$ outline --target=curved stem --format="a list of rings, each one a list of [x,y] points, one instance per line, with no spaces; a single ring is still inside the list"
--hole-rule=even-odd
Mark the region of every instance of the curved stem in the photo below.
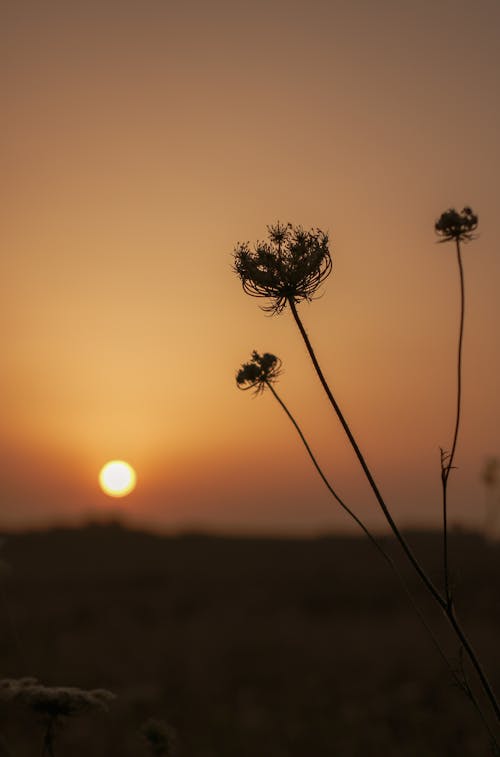
[[[338,495],[329,482],[319,465],[302,431],[295,419],[277,393],[272,384],[266,381],[266,384],[294,426],[313,464],[324,483],[332,495],[345,512],[352,518],[363,531],[370,541],[391,565],[397,571],[393,562],[389,556],[360,519],[343,501]]]
[[[427,575],[410,548],[393,519],[381,495],[357,443],[330,389],[322,372],[307,334],[298,314],[294,301],[290,298],[289,302],[291,310],[319,379],[349,440],[380,507],[384,514],[389,525],[411,564],[436,602],[440,606],[463,646],[477,674],[498,721],[500,721],[500,708],[492,688],[472,647],[454,614],[453,607],[441,594]]]
[[[270,382],[266,381],[267,386],[295,428],[316,470],[327,488],[340,506],[356,523],[389,566],[397,578],[405,593],[411,605],[428,634],[439,655],[450,672],[456,683],[470,699],[477,713],[483,722],[494,744],[499,746],[479,705],[473,693],[467,683],[461,680],[442,648],[437,638],[415,600],[398,568],[390,556],[361,520],[354,512],[339,496],[328,480],[318,462],[298,423]]]

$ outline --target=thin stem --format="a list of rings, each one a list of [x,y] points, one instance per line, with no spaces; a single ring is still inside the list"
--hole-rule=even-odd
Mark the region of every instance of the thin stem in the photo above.
[[[463,339],[464,328],[465,302],[464,274],[459,240],[456,240],[457,264],[458,262],[460,285],[460,318],[457,363],[457,390],[456,419],[452,446],[447,466],[446,481],[448,478],[452,468],[457,444],[461,414],[462,373],[462,361]]]
[[[490,737],[493,754],[498,755],[500,754],[500,746],[499,742],[483,712],[477,699],[469,684],[465,670],[463,658],[463,646],[460,649],[460,661],[461,679],[458,673],[454,672],[455,679],[471,702],[478,716],[482,722]]]
[[[338,503],[344,510],[357,524],[360,527],[371,542],[383,556],[385,560],[389,562],[395,570],[397,570],[389,556],[367,528],[354,512],[346,505],[333,488],[324,474],[317,461],[301,429],[295,419],[277,393],[272,384],[266,381],[266,384],[292,423],[300,437],[314,466],[327,488]]]
[[[410,548],[393,519],[381,495],[370,471],[353,435],[330,389],[322,372],[307,334],[298,314],[294,301],[290,298],[289,302],[291,310],[319,379],[326,393],[349,440],[380,507],[384,514],[389,525],[411,564],[436,602],[441,608],[462,644],[479,678],[498,721],[500,721],[500,707],[490,684],[475,652],[460,625],[454,613],[452,605],[441,594],[427,575]]]
[[[339,420],[360,463],[364,473],[391,529],[414,568],[438,604],[444,609],[446,606],[446,602],[425,572],[419,563],[397,526],[381,495],[357,443],[344,416],[329,387],[320,367],[308,336],[299,316],[294,301],[289,301],[291,310],[317,374],[325,392],[336,413]]]
[[[450,579],[448,545],[447,486],[450,473],[452,469],[456,450],[459,431],[461,414],[462,372],[462,359],[464,324],[465,310],[465,298],[464,275],[461,255],[460,240],[455,239],[460,285],[460,313],[457,360],[457,390],[455,423],[451,451],[445,459],[442,452],[441,457],[442,501],[443,523],[443,563],[445,594],[448,605],[452,605],[452,594],[450,586]]]
[[[476,711],[486,728],[497,749],[499,746],[477,701],[464,676],[462,681],[447,657],[428,622],[416,602],[397,566],[379,542],[372,534],[362,521],[345,503],[339,496],[328,480],[318,462],[298,423],[270,382],[266,380],[266,385],[293,425],[299,436],[315,468],[325,485],[340,506],[356,523],[389,566],[397,578],[405,593],[411,605],[428,634],[435,648],[457,684],[470,699]]]
[[[49,716],[47,722],[47,727],[45,732],[44,737],[42,748],[42,753],[41,757],[55,757],[54,749],[54,745],[56,722],[56,717]]]
[[[500,723],[500,707],[498,703],[494,692],[485,673],[482,668],[476,653],[472,645],[461,626],[457,618],[453,605],[445,609],[445,614],[464,648],[476,672],[484,690],[490,702],[497,719]]]

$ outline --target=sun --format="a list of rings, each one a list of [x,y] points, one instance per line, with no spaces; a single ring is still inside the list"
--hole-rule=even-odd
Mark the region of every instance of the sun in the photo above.
[[[102,468],[99,474],[99,483],[103,491],[108,495],[112,497],[123,497],[129,494],[135,487],[137,478],[135,471],[127,462],[120,460],[113,460],[106,463]]]

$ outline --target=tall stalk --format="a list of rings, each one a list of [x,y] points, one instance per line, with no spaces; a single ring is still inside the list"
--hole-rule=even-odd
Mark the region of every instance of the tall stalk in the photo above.
[[[319,379],[326,394],[335,411],[340,422],[359,461],[363,471],[382,511],[390,527],[410,562],[434,599],[442,610],[450,625],[459,639],[477,674],[486,695],[495,714],[496,719],[500,722],[500,707],[492,687],[473,647],[462,628],[457,618],[452,605],[448,603],[435,586],[420,564],[398,528],[379,490],[357,443],[343,414],[331,391],[322,371],[308,336],[299,316],[294,302],[289,300],[289,305]]]
[[[465,295],[463,265],[461,256],[460,239],[456,237],[455,241],[460,285],[460,308],[457,365],[457,388],[455,421],[452,444],[450,453],[446,454],[441,450],[442,509],[443,523],[443,565],[445,596],[447,604],[451,607],[453,601],[450,578],[448,546],[447,488],[449,476],[453,466],[459,431],[461,415],[462,371],[462,356],[465,309]]]
[[[345,432],[380,507],[396,538],[416,571],[434,598],[443,609],[446,605],[445,601],[414,555],[406,540],[399,530],[378,488],[361,451],[342,412],[330,389],[322,371],[307,333],[298,314],[294,300],[289,301],[290,308],[316,372],[323,388]]]

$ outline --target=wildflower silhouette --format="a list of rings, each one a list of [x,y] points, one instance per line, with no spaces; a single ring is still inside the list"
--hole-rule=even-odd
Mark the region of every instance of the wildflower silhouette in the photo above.
[[[38,714],[42,716],[45,726],[45,730],[41,753],[42,757],[55,757],[54,747],[57,728],[67,719],[91,710],[108,710],[110,702],[115,699],[115,695],[105,689],[97,689],[88,691],[72,687],[48,687],[41,684],[34,678],[23,678],[19,679],[5,679],[0,681],[0,700],[22,703]]]
[[[478,216],[474,214],[470,207],[464,207],[460,213],[453,208],[451,208],[441,214],[439,218],[435,223],[435,231],[441,237],[440,242],[454,241],[458,242],[463,241],[468,242],[476,237],[473,233],[476,229],[478,224]]]
[[[254,390],[255,395],[263,392],[266,387],[271,388],[271,384],[276,381],[281,372],[281,362],[276,356],[269,353],[260,354],[253,350],[251,361],[242,365],[236,376],[237,387],[243,390]]]
[[[309,338],[297,311],[296,304],[303,300],[310,300],[332,269],[328,235],[319,229],[305,232],[302,227],[279,223],[267,227],[269,242],[257,242],[252,253],[248,243],[237,245],[234,251],[234,268],[241,280],[244,291],[251,295],[271,299],[271,305],[262,308],[272,313],[280,313],[288,304],[321,384],[345,432],[388,523],[411,563],[435,599],[444,607],[444,600],[413,554],[397,526],[378,488],[347,422],[324,376]]]
[[[500,746],[485,717],[479,702],[468,682],[461,655],[459,669],[452,664],[415,600],[405,580],[394,561],[386,551],[378,539],[373,535],[365,524],[356,514],[340,497],[333,487],[320,466],[303,432],[295,418],[276,390],[274,385],[281,373],[282,363],[276,356],[270,353],[259,354],[255,349],[251,355],[251,360],[241,366],[236,375],[237,387],[242,390],[253,390],[255,395],[261,394],[268,389],[285,413],[295,428],[315,468],[328,490],[340,506],[346,513],[360,528],[387,564],[399,582],[412,607],[429,636],[436,650],[453,677],[455,683],[465,694],[469,699],[477,714],[489,733],[492,745],[500,753]]]
[[[317,229],[309,234],[318,241],[320,251],[316,251],[315,244],[311,244],[312,254],[307,258],[307,245],[294,245],[294,239],[302,240],[305,233],[301,226],[284,225],[268,226],[269,243],[257,242],[252,253],[248,243],[237,245],[234,251],[234,269],[241,281],[244,291],[251,295],[271,299],[271,304],[262,308],[272,314],[282,312],[288,304],[319,380],[349,441],[380,508],[405,555],[432,597],[444,614],[475,670],[481,685],[495,715],[496,720],[500,723],[500,707],[490,683],[471,644],[459,622],[447,592],[442,594],[430,578],[404,538],[382,496],[357,442],[323,373],[307,333],[297,311],[297,303],[304,300],[311,300],[317,289],[333,269],[328,244],[328,235]],[[438,221],[436,231],[446,240],[455,238],[458,251],[460,239],[471,239],[477,224],[477,218],[467,207],[461,214],[449,210],[445,219]],[[308,265],[302,269],[303,275],[299,274],[301,257],[308,259]],[[451,468],[449,464],[446,479]]]
[[[451,208],[441,214],[434,227],[440,243],[455,242],[460,286],[460,307],[457,364],[457,389],[455,421],[451,449],[449,453],[441,449],[442,514],[443,522],[443,557],[444,591],[447,604],[450,608],[453,603],[452,590],[451,592],[448,547],[448,518],[447,491],[449,475],[453,467],[459,432],[461,413],[462,376],[462,356],[465,310],[465,297],[464,276],[461,252],[461,242],[468,242],[475,238],[474,233],[478,225],[478,216],[474,214],[470,207],[464,207],[460,213]]]
[[[362,521],[345,503],[333,488],[320,466],[308,442],[299,425],[290,411],[275,389],[274,385],[281,372],[282,363],[276,356],[270,353],[260,354],[254,350],[249,362],[242,364],[236,375],[236,382],[239,389],[244,390],[253,390],[255,395],[261,394],[267,387],[294,426],[312,462],[324,483],[337,502],[343,509],[357,524],[395,572],[404,585],[404,581],[393,561]]]
[[[272,313],[281,313],[288,302],[298,303],[303,300],[311,300],[319,287],[331,271],[332,263],[328,245],[328,235],[318,229],[305,231],[301,226],[294,227],[290,224],[278,224],[268,226],[268,241],[258,241],[252,251],[247,243],[238,244],[235,250],[235,260],[234,267],[241,280],[243,288],[249,295],[271,299],[271,304],[262,308]]]

